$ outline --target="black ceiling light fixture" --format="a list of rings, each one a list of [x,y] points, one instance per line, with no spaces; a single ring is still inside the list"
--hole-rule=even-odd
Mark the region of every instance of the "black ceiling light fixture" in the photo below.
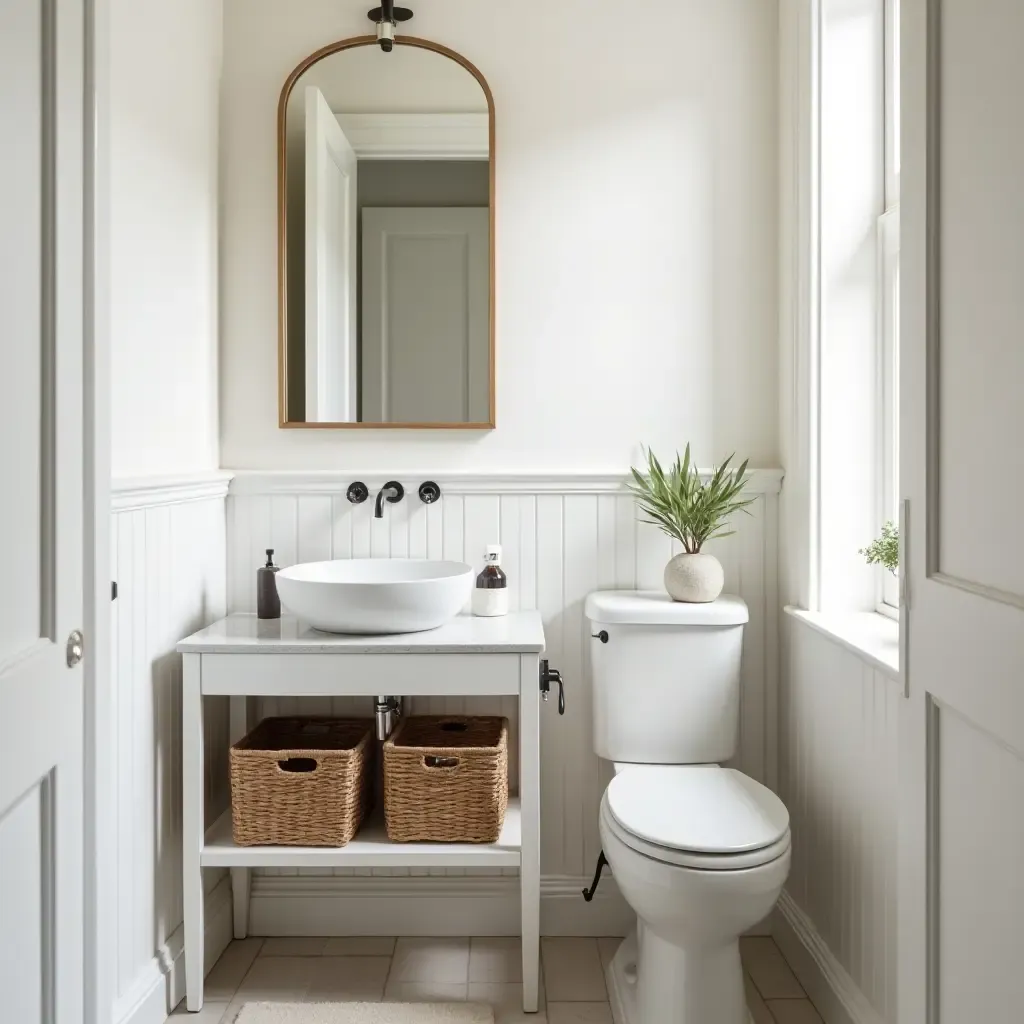
[[[382,0],[381,5],[368,11],[368,18],[377,25],[377,38],[383,52],[392,52],[396,25],[401,22],[405,22],[413,18],[413,10],[402,7],[396,7],[393,0]]]

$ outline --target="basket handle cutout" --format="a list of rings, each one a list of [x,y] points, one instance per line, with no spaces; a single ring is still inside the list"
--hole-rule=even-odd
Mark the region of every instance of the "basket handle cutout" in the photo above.
[[[283,772],[290,773],[306,774],[315,772],[318,768],[319,764],[317,760],[312,758],[300,758],[288,758],[277,762],[279,770]]]
[[[425,755],[423,761],[426,768],[457,768],[461,760],[457,757],[430,755]]]
[[[464,721],[452,720],[440,723],[440,730],[446,732],[467,732],[468,724]]]

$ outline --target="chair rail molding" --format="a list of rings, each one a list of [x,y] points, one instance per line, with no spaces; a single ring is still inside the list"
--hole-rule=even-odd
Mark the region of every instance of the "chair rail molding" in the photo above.
[[[233,473],[221,470],[211,470],[196,473],[114,479],[111,484],[111,511],[117,513],[159,506],[226,498]]]
[[[236,470],[231,473],[230,490],[231,496],[289,494],[341,494],[352,480],[363,480],[373,491],[392,479],[413,481],[432,480],[438,483],[443,493],[459,495],[494,494],[627,494],[628,471],[619,469],[594,471],[558,470],[523,470],[498,473],[483,471],[451,471],[407,469],[403,471],[385,470],[376,467],[350,470]],[[782,488],[783,470],[776,468],[748,469],[747,490],[753,494],[778,494]],[[710,477],[711,471],[706,469],[700,471],[704,478]]]

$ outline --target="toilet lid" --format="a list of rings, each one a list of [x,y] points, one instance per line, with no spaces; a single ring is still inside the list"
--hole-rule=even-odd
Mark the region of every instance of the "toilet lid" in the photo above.
[[[607,788],[607,806],[614,820],[628,832],[647,842],[664,848],[705,854],[732,855],[758,850],[778,843],[789,830],[789,814],[783,802],[769,789],[738,771],[714,765],[631,765],[616,775]]]

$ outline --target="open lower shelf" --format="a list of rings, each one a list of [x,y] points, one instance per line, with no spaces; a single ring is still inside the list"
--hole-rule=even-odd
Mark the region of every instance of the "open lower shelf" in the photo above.
[[[379,807],[349,844],[343,847],[240,846],[233,842],[230,810],[224,813],[207,832],[201,855],[201,865],[207,867],[517,867],[521,864],[521,818],[518,798],[510,798],[504,826],[497,842],[492,844],[446,843],[395,843],[387,838],[382,811]]]

